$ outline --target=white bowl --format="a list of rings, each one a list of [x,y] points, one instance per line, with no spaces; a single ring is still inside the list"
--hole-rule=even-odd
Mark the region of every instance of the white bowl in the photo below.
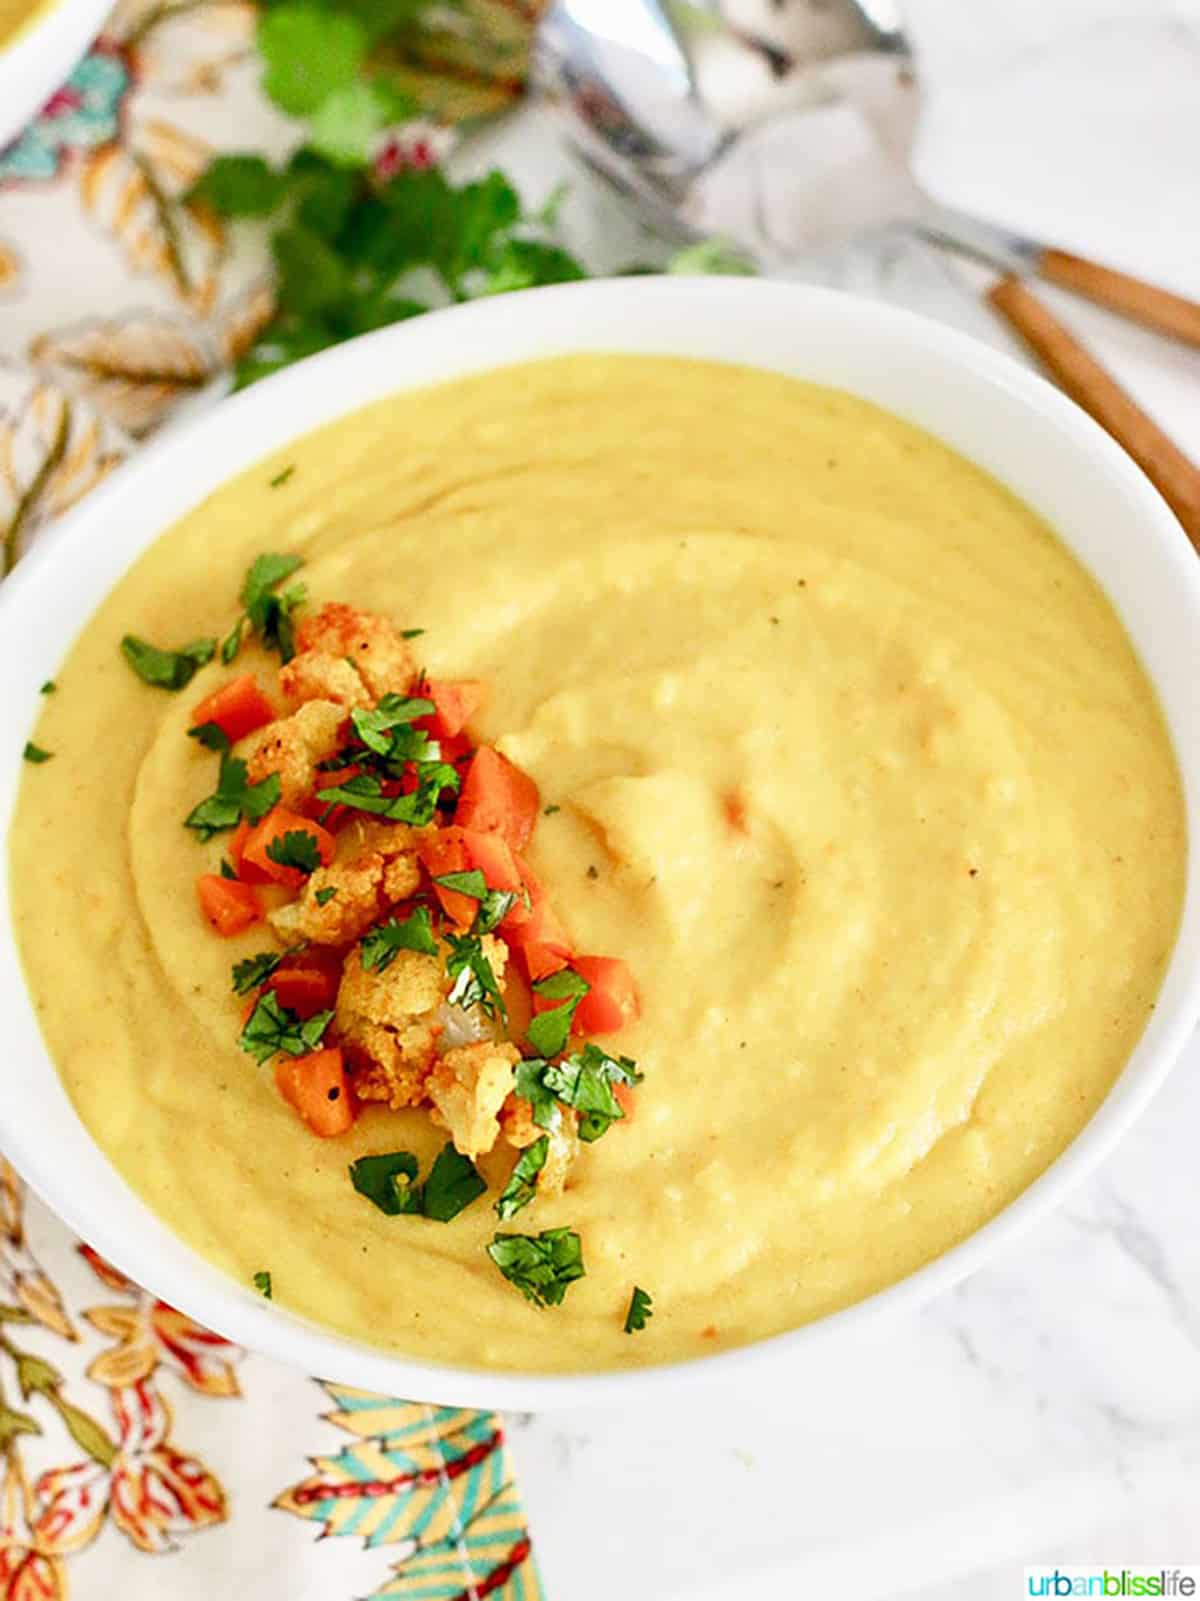
[[[936,323],[850,296],[788,284],[712,279],[637,279],[562,286],[476,302],[376,333],[306,361],[222,405],[143,454],[100,487],[29,555],[0,593],[0,831],[6,835],[39,689],[109,589],[156,536],[225,479],[298,435],[390,392],[526,358],[588,349],[681,354],[740,362],[847,388],[928,429],[1001,479],[1045,516],[1111,596],[1160,694],[1185,780],[1190,838],[1200,840],[1200,679],[1195,670],[1195,642],[1200,636],[1200,564],[1168,509],[1132,463],[1085,415],[1039,378],[990,349]],[[42,1043],[12,938],[6,875],[0,875],[0,1007],[7,1035],[0,1089],[0,1146],[69,1224],[133,1277],[220,1333],[309,1372],[378,1391],[468,1405],[535,1408],[657,1393],[674,1383],[758,1372],[783,1378],[822,1342],[847,1340],[884,1319],[911,1310],[979,1266],[1043,1214],[1104,1157],[1160,1085],[1200,1013],[1200,852],[1191,851],[1183,926],[1155,1013],[1120,1079],[1084,1131],[1043,1176],[987,1226],[910,1277],[847,1310],[749,1347],[697,1361],[625,1374],[550,1376],[472,1372],[410,1361],[337,1335],[272,1305],[203,1260],[157,1220],[117,1174],[75,1114]]]
[[[60,85],[99,34],[114,0],[50,0],[48,4],[5,45],[0,45],[0,149],[7,145],[37,113]]]

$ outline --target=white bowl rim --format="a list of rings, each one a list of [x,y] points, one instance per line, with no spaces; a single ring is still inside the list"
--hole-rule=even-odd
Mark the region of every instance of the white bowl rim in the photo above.
[[[102,32],[105,20],[112,7],[112,0],[52,0],[48,6],[25,25],[8,46],[0,46],[0,150],[20,136],[23,127],[40,113],[47,100],[65,81]]]
[[[1200,632],[1200,564],[1171,512],[1133,463],[1085,414],[1029,369],[970,336],[908,311],[834,290],[765,280],[635,278],[554,286],[461,305],[364,336],[286,369],[161,438],[112,475],[42,537],[0,589],[0,682],[37,684],[69,647],[78,628],[51,630],[55,643],[32,665],[10,661],[18,609],[86,563],[93,531],[115,523],[151,487],[198,481],[153,517],[153,532],[137,539],[134,556],[221,482],[316,426],[358,409],[382,395],[560,350],[683,354],[680,320],[714,318],[697,345],[716,339],[723,321],[768,312],[785,329],[895,345],[1008,397],[1054,435],[1069,465],[1098,475],[1138,526],[1141,554]],[[229,1339],[312,1374],[385,1394],[433,1399],[446,1404],[528,1410],[653,1399],[684,1387],[771,1373],[779,1379],[807,1352],[874,1333],[954,1285],[1031,1227],[1101,1162],[1160,1087],[1200,1014],[1200,852],[1189,850],[1184,918],[1155,1012],[1120,1078],[1084,1129],[1049,1168],[991,1221],[917,1271],[857,1303],[796,1329],[714,1355],[632,1370],[555,1374],[467,1369],[415,1360],[349,1339],[262,1299],[199,1256],[135,1199],[146,1222],[137,1240],[118,1235],[90,1196],[78,1188],[33,1128],[16,1121],[0,1076],[0,1147],[64,1222],[136,1281]],[[36,1027],[10,925],[7,861],[0,875],[0,995]],[[676,340],[594,338],[592,320],[615,322],[636,312],[671,325]],[[0,750],[0,828],[6,841],[21,763],[8,749]],[[93,583],[80,620],[88,617],[130,562],[108,560],[114,571],[100,589]],[[1200,838],[1198,788],[1185,771],[1190,839]],[[133,1194],[78,1124],[110,1177],[109,1196]],[[748,354],[725,359],[770,369],[776,358]],[[557,345],[538,343],[548,321],[560,330]],[[420,366],[431,355],[440,361],[436,378]],[[37,1035],[42,1061],[58,1077]],[[1186,755],[1173,724],[1181,767]],[[196,470],[199,458],[222,467]]]

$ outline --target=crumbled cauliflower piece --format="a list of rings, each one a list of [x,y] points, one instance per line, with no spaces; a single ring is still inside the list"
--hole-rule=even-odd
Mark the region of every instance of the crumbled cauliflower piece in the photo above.
[[[356,668],[343,657],[329,655],[322,651],[312,650],[302,652],[281,668],[279,676],[280,687],[287,701],[294,705],[320,699],[338,702],[345,708],[369,707],[373,698]]]
[[[516,1064],[520,1057],[517,1048],[508,1042],[484,1042],[448,1050],[430,1071],[426,1086],[427,1093],[433,1105],[432,1117],[447,1129],[456,1148],[463,1155],[474,1158],[491,1150],[500,1134],[498,1115],[513,1086]]]
[[[412,896],[418,890],[421,880],[420,867],[416,854],[399,855],[386,864],[383,873],[383,889],[385,898],[391,903],[402,901]]]
[[[386,968],[377,972],[362,968],[360,949],[354,949],[345,960],[337,1001],[338,1028],[344,1032],[347,1022],[358,1019],[400,1030],[425,1014],[436,1011],[445,996],[445,973],[440,957],[407,950],[400,951]]]
[[[353,853],[366,852],[378,854],[384,864],[381,886],[385,900],[390,904],[410,898],[420,886],[421,874],[417,849],[427,830],[414,828],[408,825],[370,820],[357,820],[347,831],[346,848]]]
[[[387,1103],[393,1111],[422,1103],[427,1097],[427,1079],[436,1061],[436,1030],[428,1023],[413,1023],[399,1032],[376,1024],[357,1021],[340,1036],[351,1062],[355,1092],[360,1100]]]
[[[502,983],[507,968],[509,957],[509,950],[504,941],[493,935],[483,935],[481,941],[481,948],[489,963],[498,986]]]
[[[288,698],[299,699],[313,693],[341,700],[348,705],[371,704],[387,693],[406,694],[416,674],[411,648],[391,622],[385,618],[338,603],[330,603],[301,623],[297,633],[298,653],[281,675],[281,684]],[[357,685],[350,684],[350,672],[358,679]]]
[[[250,782],[258,782],[275,772],[280,776],[282,805],[293,808],[312,794],[318,783],[317,763],[334,750],[345,713],[343,706],[324,700],[315,700],[307,703],[291,716],[274,721],[253,735],[244,753]]]
[[[346,944],[361,937],[381,915],[380,890],[386,870],[383,857],[375,853],[366,853],[349,863],[338,862],[319,868],[310,875],[299,898],[267,913],[272,929],[286,942],[304,938],[318,944]],[[318,897],[330,889],[336,892],[322,902]]]
[[[579,1151],[578,1124],[577,1115],[572,1108],[557,1107],[554,1127],[547,1131],[534,1122],[531,1102],[512,1093],[502,1108],[499,1119],[503,1135],[509,1144],[518,1149],[523,1149],[533,1144],[545,1133],[549,1138],[547,1157],[537,1181],[538,1193],[545,1195],[562,1194],[571,1167]]]
[[[548,1131],[549,1140],[546,1159],[537,1180],[537,1190],[540,1195],[557,1195],[563,1192],[571,1168],[579,1152],[578,1121],[573,1109],[559,1106],[554,1128]]]

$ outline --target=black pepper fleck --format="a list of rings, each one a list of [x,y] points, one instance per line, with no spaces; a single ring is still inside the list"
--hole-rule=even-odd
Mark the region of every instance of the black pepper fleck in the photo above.
[[[594,864],[588,866],[587,873],[587,877],[592,880],[598,879],[599,875],[599,870]]]

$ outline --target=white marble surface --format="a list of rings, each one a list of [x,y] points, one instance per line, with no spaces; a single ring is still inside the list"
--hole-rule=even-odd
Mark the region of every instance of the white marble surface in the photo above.
[[[1040,1561],[1200,1563],[1200,1041],[1194,1042],[1152,1109],[1094,1180],[1007,1256],[882,1340],[796,1370],[788,1387],[716,1387],[697,1404],[512,1419],[512,1436],[551,1601],[733,1601],[755,1596],[885,1597],[913,1591],[927,1601],[1018,1597],[1022,1565]],[[1181,0],[911,0],[926,81],[918,151],[923,182],[951,199],[1200,295],[1200,2]],[[1184,352],[1063,297],[1057,304],[1186,447],[1200,453],[1200,352]],[[1005,337],[934,261],[903,258],[887,291],[1002,341]],[[488,143],[547,187],[559,169],[540,122],[527,118]],[[597,253],[614,262],[637,254],[636,235],[615,211],[574,201],[573,224]],[[869,288],[873,269],[861,254],[825,262],[824,273]]]

